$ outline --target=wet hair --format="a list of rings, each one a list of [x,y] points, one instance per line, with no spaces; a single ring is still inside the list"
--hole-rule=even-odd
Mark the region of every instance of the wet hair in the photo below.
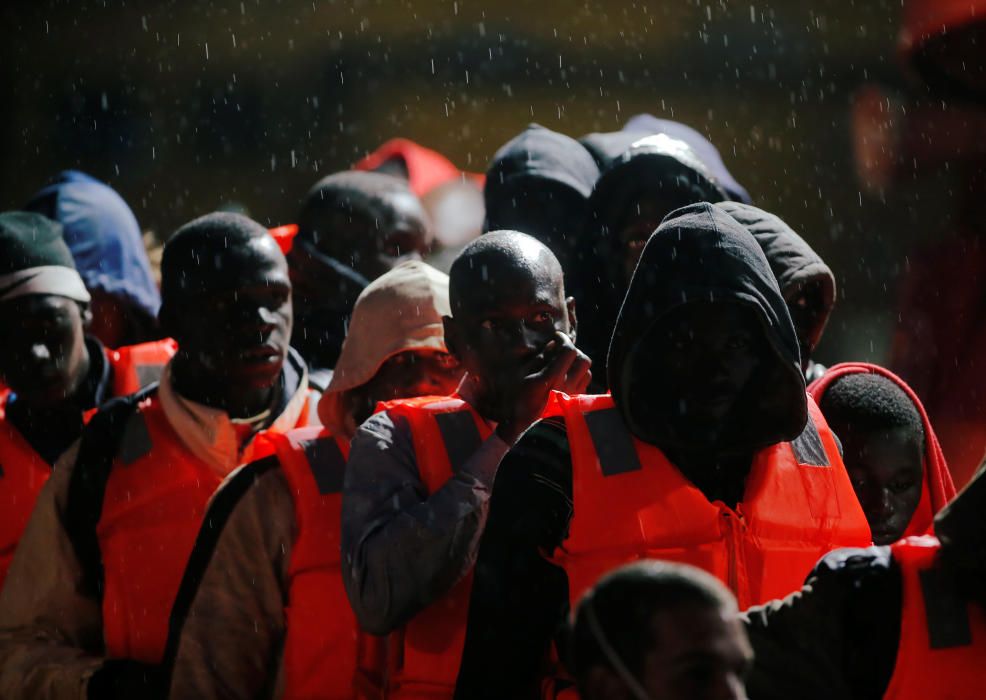
[[[161,263],[161,292],[163,301],[181,296],[185,290],[190,271],[200,267],[202,256],[219,254],[232,247],[245,246],[257,240],[267,238],[269,234],[264,226],[244,215],[226,212],[215,212],[195,219],[179,228],[164,246]]]
[[[854,431],[874,432],[899,428],[907,430],[909,434],[918,438],[923,446],[925,438],[922,419],[918,410],[902,388],[885,376],[868,373],[858,373],[843,376],[834,381],[823,394],[819,406],[826,419],[837,433],[839,427],[844,426]]]
[[[532,236],[520,232],[503,230],[486,233],[467,245],[454,261],[449,272],[449,288],[450,304],[453,312],[462,305],[462,299],[475,287],[485,282],[488,276],[487,268],[491,265],[503,265],[509,268],[533,271],[537,266],[544,265],[552,275],[561,280],[563,276],[561,265],[549,248]]]
[[[621,567],[602,578],[579,604],[574,627],[572,658],[577,677],[582,682],[591,668],[602,665],[613,669],[613,664],[604,648],[605,643],[634,677],[639,679],[642,674],[645,655],[661,641],[655,638],[653,620],[657,614],[686,604],[733,612],[738,608],[735,598],[721,582],[703,570],[688,565],[659,561],[642,561]],[[600,632],[605,638],[604,643],[600,639]]]

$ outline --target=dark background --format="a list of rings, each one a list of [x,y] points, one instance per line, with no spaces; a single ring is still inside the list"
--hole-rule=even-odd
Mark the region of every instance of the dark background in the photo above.
[[[482,172],[495,149],[531,121],[571,134],[619,129],[629,116],[644,111],[685,122],[707,134],[759,205],[780,215],[809,240],[834,268],[840,285],[839,306],[819,353],[822,360],[885,358],[892,330],[898,276],[918,242],[931,242],[945,226],[950,208],[947,166],[879,196],[862,193],[854,173],[850,126],[851,96],[868,81],[908,90],[896,52],[900,1],[744,2],[591,2],[380,0],[357,2],[258,0],[200,2],[74,1],[5,3],[0,13],[6,32],[0,55],[4,93],[0,110],[0,189],[5,209],[16,208],[61,168],[77,167],[109,182],[128,200],[142,225],[164,238],[185,220],[235,201],[267,225],[292,222],[301,197],[319,176],[345,168],[392,136],[404,136],[442,151],[463,168]]]

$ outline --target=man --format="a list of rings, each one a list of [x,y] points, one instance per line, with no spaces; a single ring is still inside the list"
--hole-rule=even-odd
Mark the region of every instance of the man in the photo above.
[[[477,565],[460,685],[472,697],[529,697],[539,684],[550,642],[561,633],[567,612],[602,572],[636,558],[662,558],[698,565],[729,585],[742,607],[796,589],[820,555],[845,543],[869,544],[870,533],[843,466],[834,436],[805,390],[794,329],[775,280],[757,242],[742,225],[714,205],[703,203],[674,211],[647,242],[614,330],[608,369],[612,395],[563,397],[559,402],[561,417],[546,418],[529,431],[505,460],[498,475],[491,513]]]
[[[971,482],[935,519],[935,536],[909,537],[888,546],[839,550],[821,560],[801,590],[783,600],[748,610],[746,624],[757,660],[749,679],[750,697],[766,700],[796,697],[805,700],[835,698],[904,700],[912,698],[946,698],[950,700],[971,700],[982,697],[986,651],[986,520],[986,470],[981,469]]]
[[[7,698],[106,698],[146,695],[144,667],[160,663],[167,633],[168,614],[209,496],[235,466],[273,451],[266,437],[307,423],[309,395],[304,364],[288,347],[291,328],[291,288],[285,259],[262,226],[238,214],[210,214],[181,227],[167,243],[162,263],[161,328],[178,342],[178,352],[165,369],[159,386],[105,407],[91,420],[78,444],[63,455],[40,494],[0,598],[0,696]]]
[[[35,500],[57,459],[80,436],[85,419],[105,400],[137,391],[173,353],[171,345],[162,342],[109,350],[86,332],[91,318],[89,309],[90,295],[76,269],[60,225],[36,213],[10,212],[0,214],[0,326],[5,340],[0,345],[0,375],[7,390],[0,398],[0,492],[4,504],[0,511],[0,581],[2,585]]]
[[[589,361],[574,348],[574,300],[565,296],[562,271],[555,256],[537,240],[518,232],[490,232],[468,245],[449,271],[451,315],[444,318],[446,344],[467,371],[456,395],[396,402],[361,425],[353,441],[345,478],[342,512],[342,571],[347,593],[361,627],[372,635],[394,633],[392,655],[383,678],[384,692],[391,698],[426,691],[451,699],[455,689],[469,603],[470,575],[487,515],[490,493],[501,458],[544,410],[552,390],[579,392],[589,382]]]
[[[866,363],[847,363],[834,366],[821,378],[810,385],[809,390],[831,427],[840,438],[845,463],[855,491],[869,523],[875,545],[889,545],[906,536],[924,535],[931,531],[934,516],[955,496],[955,489],[934,430],[918,397],[903,380],[884,368]]]
[[[60,173],[52,182],[35,194],[24,208],[44,215],[62,224],[65,238],[92,299],[90,303],[92,318],[90,333],[112,348],[146,342],[159,337],[157,322],[160,298],[138,223],[131,209],[119,194],[109,186],[82,172],[69,170]]]
[[[214,497],[173,609],[169,641],[172,698],[268,697],[273,698],[317,697],[346,699],[355,697],[356,663],[363,646],[342,584],[339,555],[341,487],[349,441],[358,425],[368,418],[378,402],[424,395],[449,395],[455,390],[463,370],[447,352],[443,337],[442,317],[449,314],[448,277],[422,263],[408,260],[371,283],[359,297],[333,379],[318,406],[325,428],[303,428],[275,438],[276,454],[235,471]]]
[[[832,313],[836,298],[836,282],[833,272],[806,241],[777,216],[752,206],[734,202],[720,202],[719,206],[747,228],[760,245],[774,274],[788,308],[798,339],[802,368],[808,383],[824,375],[825,367],[815,362],[812,357]]]
[[[294,290],[295,331],[291,341],[312,369],[313,381],[318,389],[324,389],[340,352],[349,316],[357,297],[367,284],[406,259],[418,259],[427,250],[429,242],[428,221],[420,202],[403,180],[379,173],[347,171],[331,175],[317,182],[305,198],[288,258]]]
[[[753,661],[753,654],[738,614],[735,597],[718,580],[703,571],[690,566],[658,561],[647,561],[625,565],[603,577],[582,599],[575,619],[573,656],[581,700],[745,700],[744,679]]]
[[[582,254],[583,231],[588,214],[588,199],[599,176],[599,168],[585,148],[572,138],[532,123],[497,151],[487,171],[484,193],[487,230],[506,229],[521,231],[533,236],[549,247],[559,260],[569,282],[575,279],[573,272]],[[568,291],[573,292],[572,284],[566,284]]]
[[[590,219],[583,254],[586,260],[596,263],[584,266],[585,278],[579,281],[579,288],[594,291],[582,304],[583,345],[596,367],[597,383],[604,387],[608,374],[605,370],[606,353],[613,330],[613,325],[644,244],[668,213],[686,205],[703,201],[720,202],[727,198],[726,193],[686,142],[661,134],[633,138],[621,133],[619,137],[630,141],[620,156],[613,159],[597,181],[589,201]]]

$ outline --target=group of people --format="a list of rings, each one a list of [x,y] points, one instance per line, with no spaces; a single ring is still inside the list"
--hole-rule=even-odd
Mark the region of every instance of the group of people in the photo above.
[[[707,139],[685,125],[640,114],[617,132],[570,137],[533,124],[497,151],[484,178],[462,173],[436,153],[399,140],[346,172],[325,176],[304,198],[295,224],[269,229],[240,213],[212,212],[181,226],[164,244],[157,286],[132,213],[112,189],[79,172],[64,173],[21,210],[0,214],[0,498],[0,698],[585,698],[976,698],[986,652],[986,477],[975,478],[959,497],[919,396],[888,369],[860,362],[821,367],[812,356],[836,303],[836,277],[806,241],[780,218],[756,207]]]

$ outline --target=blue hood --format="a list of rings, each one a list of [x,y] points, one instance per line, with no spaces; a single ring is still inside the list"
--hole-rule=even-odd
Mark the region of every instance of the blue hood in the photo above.
[[[133,212],[117,192],[107,185],[79,171],[69,170],[60,173],[52,183],[34,195],[24,209],[44,215],[61,223],[64,229],[64,237],[87,288],[115,296],[156,318],[161,301],[142,239],[141,231]]]

